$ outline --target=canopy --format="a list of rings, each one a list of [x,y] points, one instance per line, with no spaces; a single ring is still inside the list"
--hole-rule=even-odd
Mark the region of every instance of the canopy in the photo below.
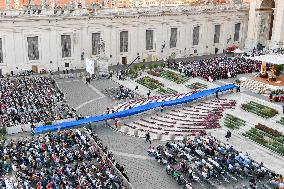
[[[238,48],[234,50],[233,53],[237,54],[241,54],[245,52]]]
[[[247,57],[247,59],[255,60],[267,63],[279,65],[283,65],[284,63],[284,55],[282,54],[266,54],[268,55],[263,55],[252,57]]]
[[[211,89],[206,90],[189,95],[179,99],[171,100],[160,102],[151,102],[147,104],[138,106],[131,109],[124,110],[122,111],[109,114],[105,114],[82,119],[74,121],[64,122],[60,124],[41,126],[36,127],[34,131],[37,134],[50,131],[55,131],[59,129],[63,129],[72,128],[81,125],[96,122],[102,121],[110,119],[127,117],[157,108],[169,106],[174,106],[194,101],[195,100],[215,94],[217,92],[222,92],[236,88],[237,86],[233,84],[230,84]]]

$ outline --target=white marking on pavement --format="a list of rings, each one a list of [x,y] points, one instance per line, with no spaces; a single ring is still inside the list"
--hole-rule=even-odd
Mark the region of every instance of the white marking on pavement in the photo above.
[[[88,86],[94,91],[98,94],[101,96],[99,97],[105,97],[105,95],[99,90],[92,85],[89,84]]]
[[[79,82],[81,80],[70,80],[66,81],[57,81],[55,82],[60,84],[61,83],[68,83],[75,82]]]
[[[146,160],[155,160],[153,158],[146,156],[140,155],[132,154],[121,152],[111,150],[111,151],[113,154],[126,157],[139,159]]]
[[[88,88],[89,87],[98,94],[101,96],[99,97],[105,97],[105,96],[101,91],[96,88],[91,84],[88,84]],[[82,81],[84,82],[83,78]]]
[[[94,101],[99,100],[105,97],[103,96],[96,98],[83,103],[76,107],[75,110],[77,110],[83,107],[88,104],[93,102]]]

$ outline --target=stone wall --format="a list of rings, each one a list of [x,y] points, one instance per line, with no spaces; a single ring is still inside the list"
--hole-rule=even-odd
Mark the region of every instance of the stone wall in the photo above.
[[[182,57],[190,55],[206,55],[215,53],[215,48],[219,49],[218,53],[222,53],[224,49],[234,44],[243,48],[247,36],[248,18],[248,10],[239,11],[235,10],[209,11],[201,13],[152,14],[146,14],[122,16],[72,16],[60,17],[52,16],[5,17],[1,18],[0,37],[2,40],[3,63],[0,63],[0,68],[3,74],[13,71],[15,73],[26,69],[31,70],[33,65],[38,67],[38,70],[44,69],[49,70],[76,69],[85,67],[84,61],[81,60],[81,56],[84,51],[84,58],[90,58],[97,59],[98,57],[92,55],[92,33],[100,32],[105,44],[105,54],[108,59],[109,65],[115,65],[122,62],[122,57],[126,57],[128,63],[132,62],[139,54],[141,61],[159,60],[165,57]],[[28,55],[28,46],[27,37],[33,37],[38,35],[38,42],[39,60],[29,60]],[[62,58],[62,54],[61,35],[71,35],[71,57],[66,58]],[[120,31],[128,31],[128,52],[120,52]],[[154,50],[146,50],[146,29],[154,30],[153,46]],[[169,48],[171,28],[177,28],[177,44],[176,48]],[[193,27],[200,26],[199,44],[193,47]],[[217,24],[221,25],[220,39],[219,43],[214,43],[214,29]],[[241,23],[240,36],[240,40],[234,42],[235,23]]]

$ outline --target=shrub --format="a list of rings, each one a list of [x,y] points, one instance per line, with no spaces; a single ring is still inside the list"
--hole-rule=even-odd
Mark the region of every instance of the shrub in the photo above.
[[[263,131],[264,132],[269,134],[275,137],[279,137],[283,134],[282,133],[274,129],[268,127],[259,123],[259,124],[256,125],[255,128]]]
[[[151,71],[146,72],[150,75],[157,76],[155,77],[160,77],[160,73],[159,72]]]
[[[6,133],[6,128],[0,128],[0,135],[1,135],[5,136],[7,132]]]
[[[154,66],[155,65],[152,64],[148,65],[148,68],[151,70],[155,69],[154,68]]]
[[[276,76],[278,76],[282,73],[283,69],[283,65],[275,65],[275,67],[276,73],[275,71]]]
[[[143,63],[140,67],[140,68],[143,72],[146,68],[146,67]]]
[[[136,72],[132,69],[129,69],[128,73],[131,75],[135,73]]]
[[[159,67],[159,65],[158,64],[154,64],[153,66],[155,69]]]
[[[136,63],[133,68],[136,72],[139,68],[139,67]]]

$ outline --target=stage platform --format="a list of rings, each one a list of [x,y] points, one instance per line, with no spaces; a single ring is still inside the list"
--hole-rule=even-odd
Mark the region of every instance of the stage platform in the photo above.
[[[280,76],[276,78],[276,81],[268,81],[268,80],[267,78],[255,77],[253,79],[260,82],[271,85],[279,87],[284,87],[284,74],[281,74]]]

